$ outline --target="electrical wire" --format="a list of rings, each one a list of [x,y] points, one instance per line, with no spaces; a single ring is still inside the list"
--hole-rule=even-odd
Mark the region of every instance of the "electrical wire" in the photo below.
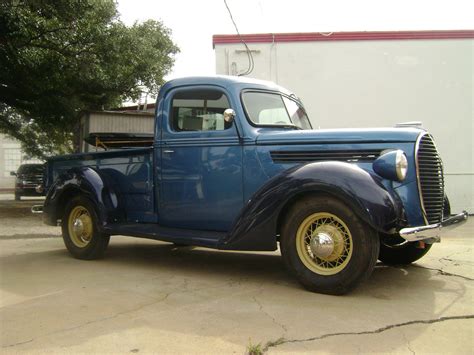
[[[244,72],[237,75],[239,76],[243,76],[251,74],[254,68],[254,60],[251,51],[248,46],[245,42],[239,31],[235,21],[234,20],[232,13],[228,5],[226,0],[224,0],[224,3],[226,7],[232,22],[234,26],[238,36],[241,42],[244,46],[245,47],[248,59],[248,69]]]

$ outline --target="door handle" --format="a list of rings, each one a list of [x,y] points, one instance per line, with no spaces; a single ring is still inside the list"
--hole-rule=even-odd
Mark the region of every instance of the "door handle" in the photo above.
[[[174,150],[163,150],[163,153],[169,154],[174,153]]]

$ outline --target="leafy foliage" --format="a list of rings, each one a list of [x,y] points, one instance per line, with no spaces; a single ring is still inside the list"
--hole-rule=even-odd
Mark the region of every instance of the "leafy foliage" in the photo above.
[[[142,86],[155,95],[163,82],[163,78],[170,70],[174,61],[173,56],[178,50],[170,38],[170,31],[159,21],[150,20],[128,27],[119,20],[115,2],[111,0],[3,0],[0,5],[0,131],[20,140],[27,153],[39,157],[55,153],[71,152],[78,143],[79,118],[83,111],[104,109],[115,107],[125,100],[137,100]]]

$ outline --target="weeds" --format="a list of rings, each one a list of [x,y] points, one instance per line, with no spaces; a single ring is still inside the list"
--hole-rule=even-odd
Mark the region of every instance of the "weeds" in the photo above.
[[[250,355],[262,355],[264,351],[261,346],[261,343],[255,345],[250,343],[249,344],[247,347],[247,354]]]
[[[264,345],[266,346],[262,347],[261,343],[255,344],[255,345],[250,342],[250,340],[249,339],[249,344],[247,347],[247,355],[261,355],[268,351],[269,348],[283,344],[285,340],[282,336],[278,339],[273,341],[269,341]]]

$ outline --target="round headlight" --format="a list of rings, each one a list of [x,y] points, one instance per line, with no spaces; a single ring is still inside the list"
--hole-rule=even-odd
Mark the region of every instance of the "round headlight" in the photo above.
[[[403,181],[406,177],[408,170],[408,164],[407,159],[405,153],[401,150],[391,149],[393,150],[389,150],[383,151],[381,155],[373,162],[373,166],[374,172],[381,176],[381,177],[395,181]]]
[[[396,171],[399,182],[400,181],[404,180],[407,174],[408,168],[408,162],[406,156],[403,151],[399,150],[397,150],[396,159]]]

